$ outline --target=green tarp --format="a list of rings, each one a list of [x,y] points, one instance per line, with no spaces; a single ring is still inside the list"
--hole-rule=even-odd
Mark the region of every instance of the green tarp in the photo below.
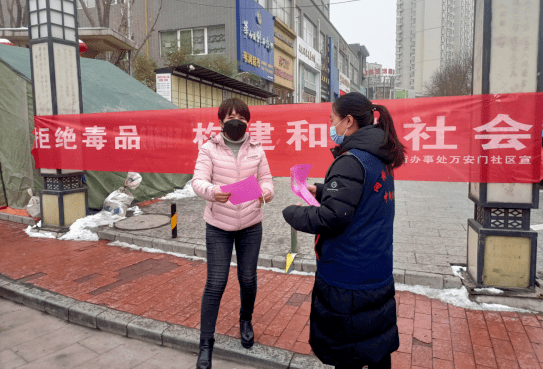
[[[29,49],[0,44],[0,162],[9,204],[12,208],[24,208],[30,199],[26,189],[32,188],[35,193],[43,187],[43,179],[38,175],[31,152],[34,136],[30,133],[34,128],[32,92]],[[80,58],[84,113],[149,110],[177,109],[177,107],[119,69],[110,63],[92,59]],[[138,202],[161,196],[171,191],[176,187],[183,187],[193,174],[176,174],[140,173],[142,177],[141,186],[132,192]],[[88,188],[90,208],[100,209],[106,196],[123,185],[127,174],[119,172],[106,172],[88,171],[85,177]],[[5,203],[2,185],[0,181],[0,207]]]

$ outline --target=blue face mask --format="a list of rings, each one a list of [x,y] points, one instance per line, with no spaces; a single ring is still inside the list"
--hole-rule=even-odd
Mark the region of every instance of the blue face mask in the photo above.
[[[340,124],[345,118],[343,119],[335,125],[330,127],[330,137],[335,143],[339,145],[343,142],[345,133],[346,133],[348,129],[345,131],[343,135],[338,135],[336,130],[336,126]]]

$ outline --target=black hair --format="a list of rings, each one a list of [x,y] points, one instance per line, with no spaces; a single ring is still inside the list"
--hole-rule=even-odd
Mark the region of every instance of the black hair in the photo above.
[[[250,120],[250,114],[249,109],[246,103],[242,100],[238,98],[228,98],[222,102],[219,108],[218,112],[218,116],[221,122],[234,110],[241,116],[245,118],[248,123]]]
[[[358,92],[351,92],[340,97],[334,102],[332,107],[334,111],[340,118],[344,118],[349,115],[353,117],[359,128],[374,124],[374,117],[373,112],[378,111],[380,116],[376,125],[384,131],[384,142],[380,147],[391,154],[392,161],[389,165],[391,169],[399,167],[404,163],[406,150],[404,146],[399,140],[397,136],[392,118],[385,106],[381,105],[375,105],[365,96]]]

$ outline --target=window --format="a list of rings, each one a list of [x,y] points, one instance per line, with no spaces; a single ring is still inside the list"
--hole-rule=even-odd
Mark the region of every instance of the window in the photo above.
[[[225,44],[226,38],[224,25],[217,25],[201,28],[161,32],[160,35],[161,57],[166,58],[173,51],[180,49],[189,54],[198,55],[225,53]]]
[[[316,38],[317,36],[316,27],[308,18],[304,16],[303,21],[303,38],[312,48],[316,48],[317,46],[317,42]]]
[[[342,63],[342,67],[341,71],[344,75],[348,76],[348,62],[345,57],[346,56],[341,55]]]
[[[350,65],[349,72],[349,78],[352,80],[354,80],[354,67],[351,63]]]
[[[354,70],[353,76],[354,82],[355,84],[359,84],[358,75],[358,70],[353,68]]]
[[[333,51],[334,65],[337,66],[338,66],[338,56],[337,41],[335,41],[333,47]]]
[[[292,0],[270,0],[270,8],[272,14],[277,17],[282,21],[288,26],[291,27],[291,16]]]
[[[319,50],[322,55],[325,55],[326,51],[326,37],[321,31],[320,35]]]
[[[304,77],[305,87],[306,87],[314,91],[316,91],[316,74],[304,68]]]
[[[340,56],[339,61],[338,69],[342,74],[343,72],[343,56]]]
[[[295,31],[300,37],[302,36],[301,19],[301,9],[298,7],[296,7],[295,27]]]
[[[97,0],[83,0],[83,4],[84,2],[86,6],[88,8],[94,8],[96,6],[95,1]],[[79,1],[76,1],[78,10],[79,9],[82,9],[82,7]]]
[[[259,4],[263,7],[266,8],[266,0],[255,0],[255,2]]]

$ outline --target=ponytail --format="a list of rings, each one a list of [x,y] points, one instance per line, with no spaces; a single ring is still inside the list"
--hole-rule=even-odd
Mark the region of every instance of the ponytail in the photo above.
[[[373,107],[379,114],[379,118],[376,125],[384,131],[384,141],[381,148],[391,153],[393,158],[392,162],[389,165],[391,169],[397,168],[404,164],[405,158],[405,147],[399,140],[397,136],[392,118],[386,107],[382,105],[373,105]]]

